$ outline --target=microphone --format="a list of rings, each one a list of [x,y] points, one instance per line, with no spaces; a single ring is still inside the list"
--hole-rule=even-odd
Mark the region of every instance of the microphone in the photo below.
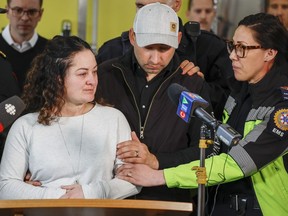
[[[188,123],[193,116],[197,117],[205,123],[214,129],[215,129],[216,133],[215,133],[218,138],[228,146],[234,145],[238,143],[241,139],[241,135],[235,130],[227,124],[223,124],[218,121],[213,117],[206,111],[204,109],[210,104],[200,96],[196,94],[190,92],[184,87],[176,83],[172,83],[168,88],[168,95],[172,102],[178,106],[177,111],[177,115],[181,118]]]
[[[17,96],[13,96],[0,103],[0,133],[4,131],[3,130],[11,124],[18,118],[25,108],[26,106],[22,100]]]
[[[192,40],[196,40],[198,36],[202,35],[201,34],[201,31],[199,22],[192,21],[188,21],[184,26],[185,29],[187,34],[189,35]]]
[[[67,20],[63,20],[62,23],[62,34],[65,38],[66,37],[70,36],[71,32],[72,25],[71,21]]]
[[[0,9],[0,14],[5,13],[7,13],[7,9],[1,8]]]
[[[172,83],[168,88],[168,95],[171,100],[172,100],[174,104],[178,106],[177,111],[177,115],[181,118],[186,122],[189,123],[191,118],[195,116],[199,118],[212,127],[215,128],[217,124],[217,120],[204,110],[207,106],[208,108],[209,103],[200,96],[196,94],[190,92],[184,87],[176,83]]]

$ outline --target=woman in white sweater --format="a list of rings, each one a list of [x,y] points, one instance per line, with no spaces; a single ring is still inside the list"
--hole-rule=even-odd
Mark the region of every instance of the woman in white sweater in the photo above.
[[[99,101],[93,101],[98,82],[97,75],[97,65],[95,57],[89,45],[78,37],[68,37],[56,36],[48,44],[44,52],[35,59],[27,76],[23,99],[27,106],[27,114],[19,118],[13,125],[8,135],[0,167],[0,199],[29,199],[74,198],[98,198],[121,199],[138,193],[141,189],[128,182],[115,178],[114,171],[122,162],[116,158],[116,144],[132,138],[129,125],[123,114],[118,110],[104,105]],[[31,181],[40,181],[42,186],[36,187],[27,183],[23,179],[29,169],[31,176]]]

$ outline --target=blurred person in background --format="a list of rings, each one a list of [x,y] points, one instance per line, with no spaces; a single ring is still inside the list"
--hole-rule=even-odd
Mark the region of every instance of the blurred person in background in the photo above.
[[[279,18],[279,19],[288,31],[288,0],[265,0],[265,9],[266,13],[271,14]]]
[[[20,92],[15,74],[13,71],[11,64],[7,60],[7,58],[4,52],[0,49],[0,99],[0,103],[12,96],[16,95],[20,96]],[[5,140],[8,131],[8,127],[2,132],[0,132],[0,162],[1,160],[2,154],[4,146]],[[0,14],[4,14],[8,11],[4,8],[0,8]]]
[[[214,0],[189,0],[188,4],[188,8],[186,12],[186,16],[189,21],[195,21],[200,23],[200,26],[201,30],[212,31],[212,25],[216,15],[216,6],[214,2]]]
[[[20,90],[22,92],[27,72],[35,56],[42,52],[48,40],[39,35],[35,30],[39,21],[40,21],[43,14],[44,9],[42,8],[43,0],[7,0],[7,6],[6,4],[7,13],[7,17],[9,20],[9,24],[5,27],[3,31],[0,35],[0,48],[6,55],[8,60],[11,64],[17,78]]]

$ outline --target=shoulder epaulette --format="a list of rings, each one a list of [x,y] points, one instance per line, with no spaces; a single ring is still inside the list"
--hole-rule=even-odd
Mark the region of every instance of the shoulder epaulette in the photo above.
[[[288,100],[288,87],[287,86],[284,86],[280,87],[282,93],[282,97],[284,100]]]
[[[0,52],[0,57],[4,58],[5,59],[6,59],[6,55],[1,51]]]

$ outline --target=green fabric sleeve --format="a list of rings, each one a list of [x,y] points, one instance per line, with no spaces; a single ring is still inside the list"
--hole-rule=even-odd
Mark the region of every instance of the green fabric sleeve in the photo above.
[[[240,179],[244,177],[244,175],[240,168],[237,164],[233,159],[233,158],[226,154],[222,153],[222,154],[215,156],[209,158],[205,160],[206,174],[208,180],[206,186],[210,186],[222,183],[234,181]],[[199,166],[201,160],[196,160],[198,161],[193,161],[187,164],[180,165],[177,167],[172,168],[164,169],[164,176],[166,183],[166,185],[170,188],[176,187],[185,189],[192,188],[197,188],[198,186],[196,174],[196,170],[192,170],[192,167]]]

